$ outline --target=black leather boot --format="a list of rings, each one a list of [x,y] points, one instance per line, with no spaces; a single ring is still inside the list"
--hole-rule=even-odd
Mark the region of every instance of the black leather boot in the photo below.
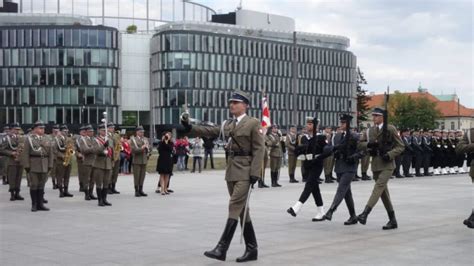
[[[79,192],[84,192],[84,187],[82,182],[79,182]]]
[[[103,204],[106,206],[112,206],[112,204],[107,201],[108,189],[102,189],[102,196]]]
[[[18,193],[20,193],[20,189],[18,188],[16,189],[15,190],[15,200],[24,200],[24,198]]]
[[[332,216],[335,211],[336,211],[336,208],[333,204],[328,210],[323,217],[323,219],[329,220],[330,221],[332,220]]]
[[[275,177],[274,172],[270,172],[271,176],[271,187],[275,187],[276,186],[275,183]]]
[[[37,191],[36,189],[37,199],[37,210],[42,211],[49,211],[50,209],[44,206],[44,189],[38,189]]]
[[[84,198],[86,201],[90,201],[91,200],[90,195],[90,190],[87,188],[82,189],[84,190]]]
[[[96,188],[97,197],[98,201],[98,206],[102,206],[101,207],[105,206],[104,202],[103,201],[102,189],[100,188]]]
[[[139,192],[140,196],[146,197],[147,195],[147,194],[143,192],[143,186],[139,186]]]
[[[288,182],[293,183],[299,183],[299,181],[295,179],[294,174],[291,174],[290,177],[290,181]]]
[[[58,189],[58,186],[55,179],[53,179],[52,182],[53,186],[53,190]]]
[[[258,256],[258,247],[254,229],[252,223],[253,222],[247,222],[246,224],[245,222],[245,227],[243,232],[243,236],[245,241],[246,248],[244,254],[236,259],[236,262],[240,262],[253,261],[257,260]]]
[[[209,251],[204,252],[204,255],[207,257],[223,261],[225,261],[226,257],[226,253],[228,249],[232,239],[238,223],[238,221],[234,219],[228,219],[222,235],[220,240],[214,249]]]
[[[398,228],[398,225],[396,220],[394,211],[388,211],[389,221],[384,227],[383,225],[383,230],[389,230]]]
[[[2,176],[2,183],[3,185],[7,185],[8,184],[7,177],[6,176]]]
[[[112,184],[109,184],[107,187],[106,192],[107,190],[107,194],[114,194],[112,190]]]
[[[362,173],[362,178],[360,179],[367,181],[367,180],[371,180],[371,177],[366,174],[368,173]]]
[[[30,195],[32,203],[31,211],[34,212],[38,211],[37,210],[37,196],[36,194],[37,190],[30,189]]]
[[[364,210],[357,218],[358,222],[364,225],[366,224],[366,221],[368,216],[372,209],[371,207],[367,206],[366,206]]]
[[[59,193],[59,197],[61,198],[65,197],[63,188],[59,186],[58,185]]]
[[[120,194],[120,192],[116,190],[116,183],[112,184],[112,190],[113,194]]]
[[[353,215],[355,216],[351,216],[348,220],[344,222],[344,225],[351,225],[356,224],[358,223],[358,219],[357,216]]]
[[[48,202],[49,201],[44,198],[44,193],[45,195],[44,189],[42,189],[43,199],[43,204],[47,204]]]
[[[94,190],[92,185],[90,188],[89,186],[89,196],[91,200],[97,200],[97,196],[96,198],[93,194],[93,192]]]
[[[274,187],[281,187],[281,186],[278,182],[278,172],[273,172],[274,178]]]
[[[16,200],[15,195],[15,191],[12,189],[9,190],[9,191],[11,195],[10,200],[11,201],[15,201]]]
[[[325,181],[323,182],[328,183],[333,183],[335,182],[331,179],[331,175],[326,175],[325,177]]]
[[[135,197],[141,197],[140,193],[139,192],[139,187],[137,186],[135,186]]]
[[[263,188],[263,182],[260,178],[260,180],[258,180],[258,188]]]
[[[65,186],[64,189],[64,197],[73,197],[73,195],[69,193],[68,188],[68,186]]]

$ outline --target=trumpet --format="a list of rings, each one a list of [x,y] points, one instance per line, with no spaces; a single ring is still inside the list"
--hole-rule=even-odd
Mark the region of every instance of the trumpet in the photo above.
[[[68,138],[66,142],[65,153],[65,154],[63,162],[63,166],[67,166],[70,165],[72,157],[74,154],[75,153],[74,148],[74,142],[72,138]]]

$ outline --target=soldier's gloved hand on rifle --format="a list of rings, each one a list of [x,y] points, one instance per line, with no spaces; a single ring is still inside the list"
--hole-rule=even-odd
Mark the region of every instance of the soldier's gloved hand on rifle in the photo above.
[[[391,159],[388,153],[383,154],[381,157],[383,158],[381,159],[387,162],[391,161]]]
[[[189,113],[185,112],[184,111],[181,115],[181,120],[180,118],[181,123],[183,126],[185,130],[185,132],[190,132],[192,128],[191,123],[190,125]]]
[[[377,149],[379,146],[377,142],[370,142],[367,144],[367,148],[372,149]]]
[[[259,177],[255,176],[252,176],[251,174],[250,179],[250,184],[253,185],[259,180]]]

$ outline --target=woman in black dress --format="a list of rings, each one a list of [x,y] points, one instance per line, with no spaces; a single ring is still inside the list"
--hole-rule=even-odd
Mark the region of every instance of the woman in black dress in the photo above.
[[[158,147],[159,156],[158,158],[156,171],[160,174],[160,179],[158,185],[159,187],[161,184],[161,194],[164,195],[169,194],[168,189],[169,179],[172,174],[173,166],[173,149],[174,145],[171,139],[171,134],[172,133],[168,132],[163,133],[161,141]]]

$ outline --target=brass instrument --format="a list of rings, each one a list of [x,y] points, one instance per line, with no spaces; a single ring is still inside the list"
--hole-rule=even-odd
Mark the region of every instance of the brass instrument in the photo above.
[[[146,146],[146,150],[145,151],[147,155],[148,159],[151,155],[151,151],[148,140],[147,138],[143,138],[144,144]]]
[[[74,154],[74,140],[71,138],[67,138],[66,140],[65,151],[65,155],[63,161],[63,166],[67,166],[70,165],[72,157]]]
[[[18,135],[18,144],[16,148],[16,155],[14,156],[14,160],[16,161],[20,161],[22,153],[23,153],[25,145],[25,138],[22,136]]]

